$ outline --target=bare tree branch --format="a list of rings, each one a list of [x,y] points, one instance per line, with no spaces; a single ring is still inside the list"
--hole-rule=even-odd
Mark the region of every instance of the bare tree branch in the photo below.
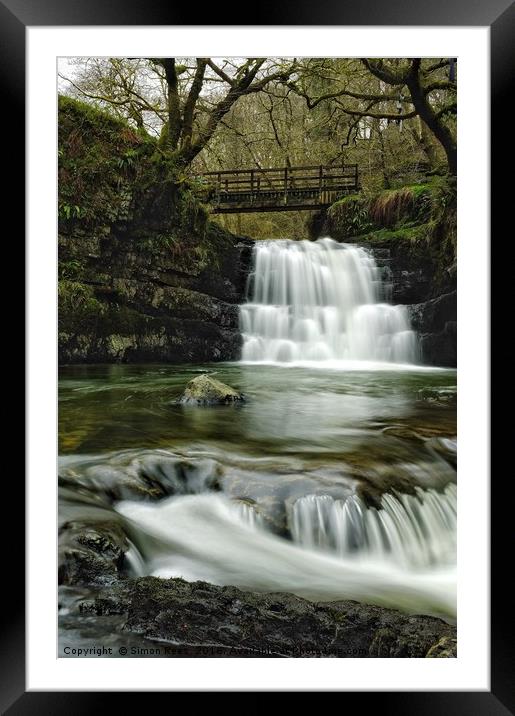
[[[207,65],[225,82],[231,86],[233,85],[233,80],[219,67],[214,63],[212,59],[208,58],[207,61]]]

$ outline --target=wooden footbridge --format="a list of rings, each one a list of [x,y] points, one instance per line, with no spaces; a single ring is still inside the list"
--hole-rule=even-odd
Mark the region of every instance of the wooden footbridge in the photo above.
[[[209,172],[196,176],[203,187],[200,192],[203,200],[210,203],[215,213],[234,213],[305,210],[317,210],[328,206],[346,194],[355,192],[359,189],[358,168],[356,164],[334,166],[315,165],[277,168],[260,168]]]

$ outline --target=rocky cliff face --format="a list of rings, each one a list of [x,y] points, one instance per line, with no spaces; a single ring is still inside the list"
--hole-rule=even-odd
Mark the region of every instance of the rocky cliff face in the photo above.
[[[175,362],[194,362],[236,359],[239,355],[241,338],[238,327],[238,305],[243,299],[245,279],[245,263],[248,259],[249,247],[244,240],[227,242],[222,265],[195,270],[185,268],[165,249],[141,249],[135,236],[120,235],[114,226],[101,242],[98,253],[82,256],[89,277],[80,282],[62,281],[59,317],[59,363],[170,361]],[[78,254],[82,245],[81,236],[60,234],[61,256],[73,249]]]
[[[61,99],[59,110],[59,360],[61,364],[105,362],[197,362],[236,359],[239,355],[238,305],[243,299],[252,241],[235,237],[211,222],[174,168],[156,162],[152,143],[115,120],[69,99]]]
[[[385,192],[373,198],[349,197],[333,205],[324,216],[319,216],[314,224],[314,232],[318,235],[328,235],[337,240],[363,245],[371,251],[381,271],[386,288],[386,299],[395,304],[407,304],[413,327],[419,332],[423,363],[430,365],[456,367],[456,225],[454,189],[442,183],[434,185],[423,185]]]
[[[408,308],[413,328],[419,332],[422,352],[426,363],[431,365],[450,366],[456,366],[457,358],[456,346],[457,326],[456,316],[457,312],[457,292],[453,291],[430,300],[416,304],[412,304]]]

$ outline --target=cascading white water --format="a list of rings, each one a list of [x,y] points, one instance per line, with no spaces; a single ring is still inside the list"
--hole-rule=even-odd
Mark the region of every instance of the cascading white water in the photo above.
[[[329,496],[309,496],[298,499],[292,506],[289,517],[291,535],[294,541],[306,547],[336,552],[342,557],[374,558],[382,562],[387,561],[406,567],[423,568],[435,565],[451,564],[455,562],[456,542],[456,486],[450,483],[443,492],[415,488],[415,495],[400,494],[396,495],[384,494],[381,501],[381,509],[367,508],[359,497],[354,495],[344,500],[335,500]]]
[[[133,575],[138,576],[145,576],[145,563],[143,558],[141,554],[134,544],[131,542],[129,548],[125,554],[125,558],[130,571]]]
[[[247,525],[252,528],[258,529],[259,528],[264,528],[264,521],[262,515],[251,505],[245,502],[239,500],[235,502],[234,507],[236,513],[241,520]]]
[[[254,249],[254,267],[249,279],[248,302],[240,307],[240,327],[243,337],[242,360],[252,362],[277,362],[347,360],[411,363],[417,362],[418,346],[416,334],[411,330],[406,308],[381,302],[383,293],[380,272],[371,254],[362,248],[323,238],[315,242],[286,240],[257,242]]]
[[[250,524],[248,518],[223,494],[206,494],[173,497],[154,503],[130,501],[118,503],[117,510],[124,518],[126,526],[145,563],[145,573],[161,577],[181,577],[189,581],[202,580],[221,585],[232,585],[247,590],[261,592],[286,591],[317,601],[330,601],[338,599],[353,599],[413,612],[445,615],[452,618],[455,614],[455,565],[433,566],[429,569],[417,569],[371,558],[359,560],[305,548]]]

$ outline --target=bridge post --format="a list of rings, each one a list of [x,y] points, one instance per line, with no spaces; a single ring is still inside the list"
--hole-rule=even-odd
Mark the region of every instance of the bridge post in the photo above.
[[[221,202],[220,201],[221,191],[221,174],[219,173],[218,172],[216,186],[216,191],[217,203]]]
[[[288,180],[288,167],[285,167],[284,172],[284,203],[286,206],[287,202]]]

